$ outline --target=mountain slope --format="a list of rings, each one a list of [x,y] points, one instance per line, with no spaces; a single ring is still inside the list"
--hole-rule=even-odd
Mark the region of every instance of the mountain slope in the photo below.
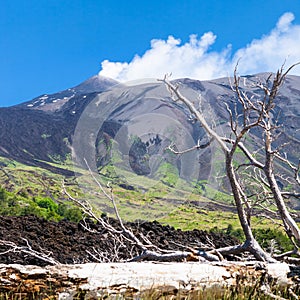
[[[82,162],[83,157],[88,156],[91,163],[100,167],[108,163],[113,151],[117,158],[116,167],[141,175],[146,175],[154,178],[162,165],[171,164],[176,166],[180,177],[187,179],[192,176],[206,180],[212,173],[210,162],[217,150],[205,149],[199,154],[176,158],[163,151],[172,141],[180,150],[190,147],[199,140],[206,140],[205,134],[199,125],[194,123],[186,109],[181,105],[171,100],[169,93],[163,84],[153,81],[127,85],[122,85],[112,80],[97,75],[77,86],[51,95],[43,95],[22,104],[7,108],[0,108],[0,155],[30,165],[37,165],[59,173],[67,172],[59,168],[54,168],[50,163],[57,160],[62,161],[69,155],[72,149],[78,163]],[[222,133],[229,134],[228,114],[224,102],[234,109],[235,96],[227,78],[201,82],[196,80],[182,79],[176,81],[183,93],[195,100],[200,109],[208,116],[208,120]],[[298,161],[300,144],[300,77],[288,76],[278,98],[273,118],[284,126],[277,141],[278,145],[291,141],[286,150],[294,162]],[[251,95],[262,95],[262,91],[252,83],[265,80],[268,74],[260,74],[253,76],[247,76],[241,87],[245,91]],[[260,146],[261,131],[252,131],[251,137],[254,150]],[[195,167],[195,159],[200,161],[200,165]]]
[[[4,108],[0,108],[0,156],[6,157],[30,165],[37,165],[51,169],[54,171],[65,172],[62,170],[56,169],[40,161],[52,161],[54,157],[59,157],[63,160],[70,151],[69,144],[71,136],[79,116],[77,113],[81,113],[86,105],[99,93],[116,84],[118,82],[99,76],[94,76],[81,84],[72,88],[50,95],[42,95],[32,100],[12,107]]]

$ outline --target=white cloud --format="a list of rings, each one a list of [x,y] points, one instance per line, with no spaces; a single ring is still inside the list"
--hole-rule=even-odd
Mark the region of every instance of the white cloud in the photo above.
[[[283,32],[288,31],[289,27],[290,27],[291,23],[295,18],[293,14],[289,12],[287,13],[286,13],[282,16],[281,17],[277,23],[276,27],[278,30]]]
[[[291,24],[295,16],[291,13],[285,13],[278,21],[275,28],[268,34],[256,40],[232,54],[230,45],[222,51],[218,52],[210,51],[210,46],[214,44],[216,37],[212,32],[205,33],[199,38],[195,35],[190,35],[189,41],[183,44],[179,40],[170,35],[167,40],[156,39],[151,41],[151,48],[141,56],[136,55],[131,62],[111,62],[105,59],[101,64],[102,69],[99,73],[100,75],[110,77],[120,81],[125,81],[146,78],[161,78],[167,73],[172,73],[172,78],[179,78],[186,77],[204,80],[226,76],[231,73],[238,59],[241,59],[239,70],[241,74],[251,74],[268,71],[276,71],[286,59],[286,65],[300,61],[300,26]],[[300,75],[300,67],[294,69],[294,74]]]
[[[235,62],[237,58],[241,58],[240,72],[250,74],[266,71],[274,71],[280,67],[282,63],[286,60],[286,64],[287,66],[296,62],[300,61],[300,26],[291,24],[295,16],[291,13],[285,13],[279,20],[275,28],[267,35],[258,40],[254,40],[248,45],[246,47],[239,50],[235,53],[233,61]],[[294,69],[294,74],[300,75],[300,67]]]

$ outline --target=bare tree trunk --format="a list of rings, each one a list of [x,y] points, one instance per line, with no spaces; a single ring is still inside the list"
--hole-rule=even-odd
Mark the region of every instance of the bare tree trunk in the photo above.
[[[269,254],[264,251],[254,237],[243,205],[243,198],[241,194],[241,188],[236,177],[236,174],[233,167],[233,161],[232,163],[233,156],[232,152],[226,152],[226,172],[229,179],[237,210],[240,223],[246,238],[246,240],[242,246],[242,250],[246,250],[253,254],[257,260],[271,262],[275,262],[276,260],[272,258]]]
[[[265,145],[266,151],[266,160],[265,164],[264,171],[268,180],[269,185],[277,207],[279,213],[284,225],[286,232],[290,238],[294,237],[299,247],[300,245],[300,232],[299,228],[294,219],[293,219],[288,211],[277,182],[273,171],[274,169],[274,164],[273,160],[274,158],[274,154],[271,148],[271,137],[270,132],[267,132],[266,137],[266,141]]]
[[[287,234],[293,243],[294,243],[293,237],[295,239],[298,247],[300,246],[300,231],[298,226],[295,221],[291,216],[288,210],[279,187],[274,173],[274,159],[277,154],[277,157],[281,158],[280,154],[278,149],[272,149],[272,143],[274,139],[273,131],[277,128],[272,123],[271,117],[271,113],[275,105],[275,101],[280,87],[284,81],[289,71],[300,63],[296,63],[288,68],[287,72],[283,72],[283,66],[277,72],[273,81],[272,85],[270,89],[267,86],[263,87],[266,96],[266,100],[262,109],[264,110],[264,119],[261,125],[264,131],[265,135],[265,164],[263,169],[268,181],[270,189],[274,199],[280,216],[284,225]],[[296,168],[295,177],[297,182],[299,168]],[[282,159],[290,166],[291,166],[290,162],[286,159]]]
[[[243,251],[248,251],[254,255],[256,259],[260,261],[275,262],[276,260],[263,250],[254,237],[251,228],[250,221],[245,211],[244,202],[247,202],[241,186],[240,186],[236,171],[233,164],[233,158],[240,141],[250,128],[258,123],[254,123],[244,127],[239,134],[236,134],[236,139],[233,141],[230,149],[226,146],[224,139],[215,131],[209,126],[201,112],[197,110],[194,104],[188,99],[180,93],[177,86],[175,86],[165,78],[163,81],[173,97],[174,101],[182,101],[203,127],[208,135],[215,140],[223,151],[226,161],[225,163],[226,171],[231,187],[240,223],[246,238],[244,244],[237,247],[231,247],[232,251],[236,253],[240,253]],[[226,250],[230,253],[230,248]]]
[[[251,240],[254,238],[249,224],[247,218],[243,205],[243,200],[240,191],[240,187],[233,167],[232,160],[232,153],[230,152],[226,154],[226,171],[231,187],[232,192],[234,197],[235,203],[237,209],[239,220],[246,238],[246,240]]]

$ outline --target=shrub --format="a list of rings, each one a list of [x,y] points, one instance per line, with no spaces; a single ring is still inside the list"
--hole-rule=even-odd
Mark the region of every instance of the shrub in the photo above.
[[[82,218],[82,213],[80,209],[79,208],[70,206],[64,203],[60,204],[59,205],[57,211],[58,214],[62,217],[70,221],[75,222],[79,222]]]
[[[58,207],[58,204],[53,201],[52,199],[47,197],[48,198],[35,198],[35,201],[39,207],[47,209],[50,211],[54,211],[53,212],[57,211]]]

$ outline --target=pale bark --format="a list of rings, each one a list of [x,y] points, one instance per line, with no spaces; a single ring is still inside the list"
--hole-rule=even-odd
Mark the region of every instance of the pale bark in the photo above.
[[[143,263],[113,263],[101,264],[93,263],[77,265],[66,265],[41,267],[33,266],[9,265],[0,265],[0,274],[1,292],[6,291],[10,297],[18,299],[23,298],[32,298],[29,293],[34,293],[34,298],[40,294],[45,297],[59,299],[102,299],[131,298],[153,299],[155,294],[155,299],[169,298],[206,299],[219,299],[227,297],[230,290],[242,290],[245,286],[258,293],[261,287],[267,286],[267,293],[275,293],[296,286],[288,276],[290,269],[286,263],[269,264],[258,266],[254,263],[157,263],[141,262]],[[272,286],[268,286],[271,281]],[[202,292],[210,292],[205,294]]]
[[[279,213],[284,225],[286,231],[290,238],[294,237],[296,240],[299,247],[300,245],[300,231],[298,226],[294,219],[291,216],[288,210],[277,182],[273,171],[274,169],[273,157],[271,148],[271,144],[267,142],[269,138],[266,138],[266,162],[264,170],[269,183],[270,188],[272,193]]]
[[[290,214],[285,203],[283,196],[276,179],[274,169],[275,169],[274,160],[276,158],[281,158],[278,149],[273,149],[272,144],[274,140],[273,131],[277,128],[272,123],[271,117],[270,115],[276,104],[275,102],[279,89],[288,73],[293,68],[300,63],[297,63],[288,68],[287,72],[283,72],[283,67],[277,72],[270,89],[267,85],[261,85],[261,87],[265,93],[265,100],[262,109],[264,113],[264,117],[260,125],[263,129],[265,134],[265,163],[263,169],[268,181],[270,189],[277,207],[281,219],[284,225],[287,234],[291,240],[295,239],[298,247],[300,246],[300,230],[297,224]],[[280,159],[286,162],[288,166],[292,168],[295,173],[295,179],[298,184],[299,182],[299,166],[294,168],[287,159]]]
[[[200,111],[197,110],[192,102],[180,93],[179,89],[175,86],[165,77],[162,81],[163,81],[173,97],[174,101],[180,101],[186,105],[190,112],[201,125],[209,136],[216,141],[225,154],[225,161],[226,173],[230,183],[240,223],[246,238],[245,243],[240,247],[233,247],[234,252],[248,251],[254,255],[257,260],[273,262],[277,260],[274,259],[260,247],[259,243],[255,239],[250,224],[250,219],[245,210],[243,203],[247,203],[246,195],[244,193],[239,183],[233,162],[234,155],[238,147],[242,148],[250,156],[252,155],[243,146],[241,140],[251,127],[256,126],[257,122],[246,125],[243,128],[239,133],[232,127],[235,132],[236,139],[232,140],[230,144],[231,148],[226,145],[227,140],[211,128]],[[233,124],[233,118],[231,123]]]

